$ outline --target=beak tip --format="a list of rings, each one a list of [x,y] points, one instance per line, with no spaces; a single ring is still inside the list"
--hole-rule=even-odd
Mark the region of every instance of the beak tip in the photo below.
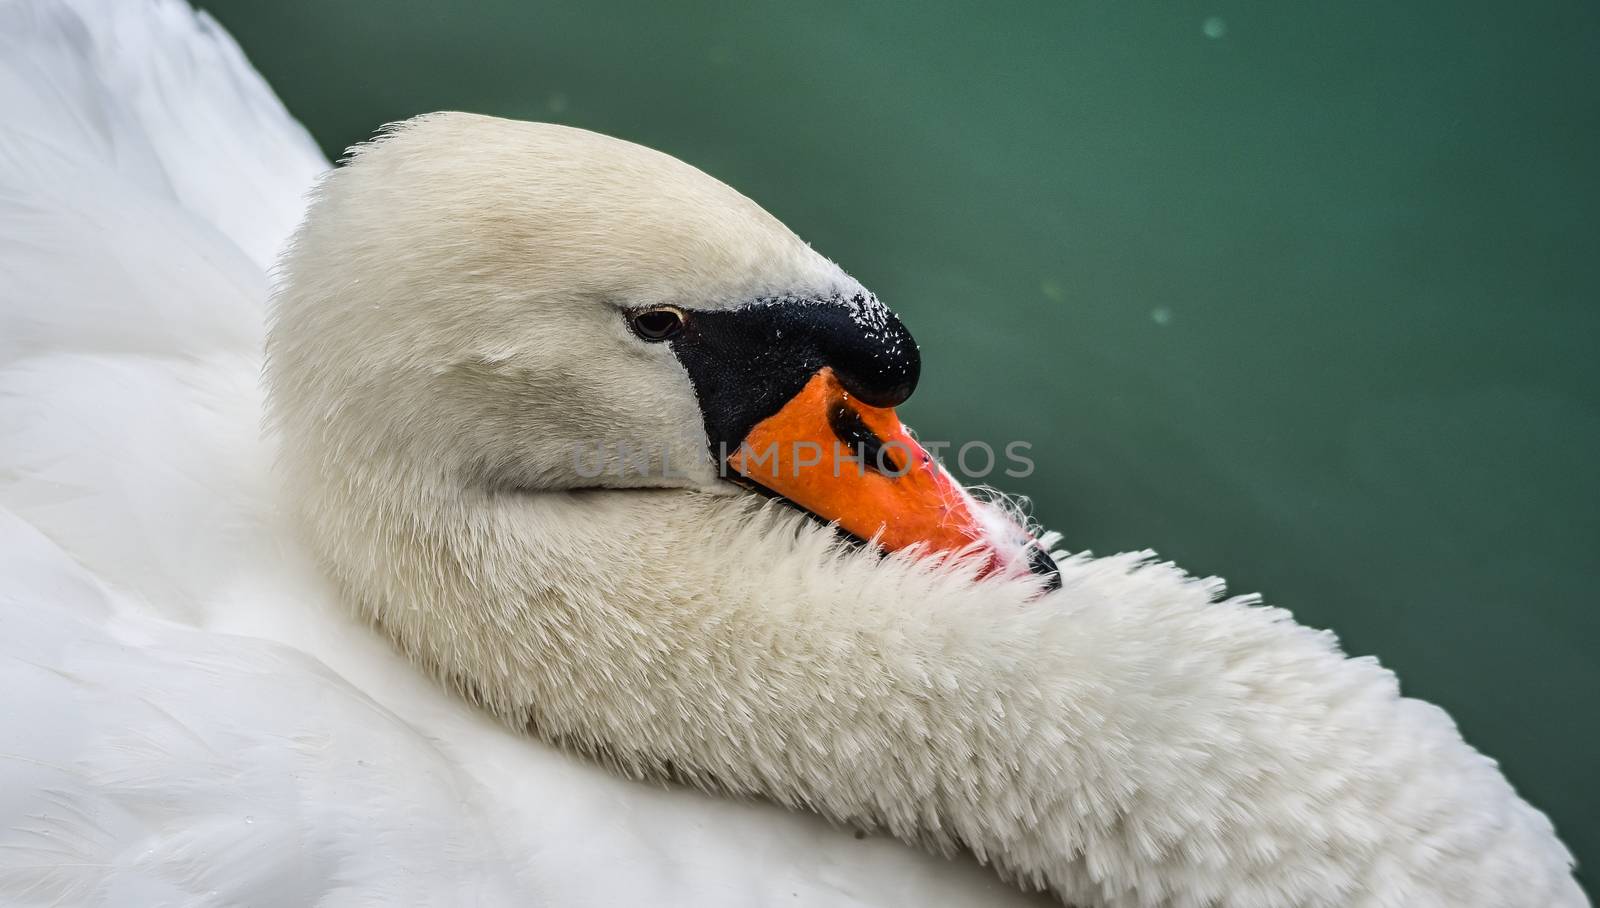
[[[1031,573],[1045,578],[1044,592],[1049,592],[1060,588],[1062,584],[1059,568],[1049,553],[1041,546],[1035,543],[1030,546],[1028,557],[1028,568]]]

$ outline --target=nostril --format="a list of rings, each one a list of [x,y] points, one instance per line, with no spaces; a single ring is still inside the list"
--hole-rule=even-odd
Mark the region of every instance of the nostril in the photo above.
[[[847,403],[839,401],[830,405],[828,413],[829,425],[836,436],[860,462],[861,468],[892,477],[904,475],[908,470],[878,434],[868,426],[857,411]]]

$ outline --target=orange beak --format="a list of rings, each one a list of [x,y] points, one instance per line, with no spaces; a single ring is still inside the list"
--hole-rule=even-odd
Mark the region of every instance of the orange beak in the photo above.
[[[1049,563],[1029,533],[996,508],[974,499],[909,433],[892,408],[872,407],[852,398],[830,368],[823,368],[777,413],[756,424],[726,462],[742,476],[860,538],[874,541],[890,552],[921,543],[931,552],[971,551],[987,557],[984,573],[1020,574],[1039,569],[1039,557]]]

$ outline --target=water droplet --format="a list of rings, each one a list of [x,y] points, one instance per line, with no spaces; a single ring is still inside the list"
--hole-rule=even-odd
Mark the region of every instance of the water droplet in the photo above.
[[[1212,16],[1205,19],[1202,24],[1203,34],[1208,38],[1215,40],[1225,37],[1228,29],[1226,21],[1222,17]]]
[[[1064,289],[1058,281],[1051,279],[1044,279],[1040,285],[1040,291],[1046,298],[1054,302],[1062,302],[1065,297]]]
[[[568,97],[565,93],[558,91],[551,91],[547,98],[547,108],[551,113],[558,114],[565,112],[569,106],[569,101]]]
[[[1151,311],[1150,316],[1152,321],[1159,326],[1165,326],[1171,323],[1173,313],[1168,307],[1157,307]]]

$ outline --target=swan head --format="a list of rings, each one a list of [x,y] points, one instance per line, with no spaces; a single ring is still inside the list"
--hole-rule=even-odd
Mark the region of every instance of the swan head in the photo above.
[[[914,391],[921,366],[917,347],[901,321],[866,289],[746,197],[675,158],[626,142],[572,128],[453,113],[424,116],[390,130],[325,179],[283,264],[268,345],[271,408],[303,508],[362,507],[422,512],[501,493],[668,487],[721,495],[761,494],[781,499],[885,549],[981,550],[992,570],[1051,572],[1048,558],[1017,523],[968,494],[913,440],[892,410]]]

